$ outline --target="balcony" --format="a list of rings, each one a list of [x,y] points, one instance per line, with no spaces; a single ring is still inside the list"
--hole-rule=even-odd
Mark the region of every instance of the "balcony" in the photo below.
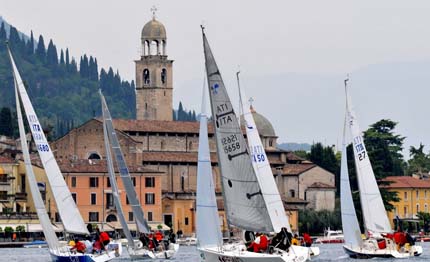
[[[27,199],[27,193],[23,192],[25,193],[16,193],[15,196],[14,195],[16,201],[26,201]]]

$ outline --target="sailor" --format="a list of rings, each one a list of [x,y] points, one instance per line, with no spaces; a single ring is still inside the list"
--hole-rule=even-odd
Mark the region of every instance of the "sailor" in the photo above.
[[[306,247],[310,247],[312,244],[313,243],[312,239],[309,234],[305,233],[303,233],[303,240],[304,244]]]
[[[290,246],[291,246],[292,234],[284,227],[283,227],[280,232],[276,234],[274,238],[272,239],[271,244],[274,248],[277,248],[282,250],[287,251]]]
[[[258,233],[256,234],[257,238],[248,246],[248,251],[249,251],[258,252],[256,253],[264,252],[267,250],[268,246],[268,238],[262,233]]]
[[[139,239],[142,243],[144,247],[149,247],[149,243],[150,241],[148,237],[147,237],[145,233],[141,233]]]
[[[172,243],[176,243],[176,236],[173,230],[174,229],[170,229],[169,234],[169,242]]]
[[[99,228],[96,228],[96,234],[99,236],[97,240],[100,241],[101,244],[104,249],[106,249],[107,245],[110,243],[110,239],[109,235],[105,232],[100,232]]]
[[[296,233],[292,239],[292,243],[291,241],[292,245],[296,245],[300,246],[301,244],[297,234]]]

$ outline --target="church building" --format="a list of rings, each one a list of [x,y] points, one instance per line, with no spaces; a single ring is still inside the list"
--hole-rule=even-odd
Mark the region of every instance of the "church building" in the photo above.
[[[172,113],[173,73],[173,61],[167,56],[167,38],[166,27],[154,17],[143,28],[141,35],[142,50],[140,58],[135,61],[136,93],[136,119],[114,119],[113,123],[118,135],[128,165],[144,171],[143,177],[157,177],[155,183],[161,183],[161,194],[160,213],[152,207],[151,216],[154,223],[159,222],[171,227],[176,231],[181,229],[185,235],[191,235],[195,230],[195,205],[197,174],[197,153],[199,138],[199,123],[173,121]],[[335,188],[334,175],[315,165],[290,153],[276,148],[278,138],[270,121],[253,109],[253,115],[272,167],[287,210],[290,214],[292,227],[297,229],[297,210],[307,207],[315,209],[334,209]],[[103,138],[103,129],[101,119],[93,118],[50,144],[58,160],[75,163],[74,169],[85,174],[85,168],[75,168],[83,159],[95,161],[106,159]],[[213,127],[210,123],[208,129],[214,180],[216,184],[219,213],[223,231],[227,230],[224,214],[220,180]],[[105,200],[109,191],[101,192]],[[98,217],[99,222],[106,220],[106,217]],[[324,196],[324,202],[316,198],[320,196]],[[148,217],[148,211],[144,207],[145,216]],[[81,197],[90,199],[90,195]]]

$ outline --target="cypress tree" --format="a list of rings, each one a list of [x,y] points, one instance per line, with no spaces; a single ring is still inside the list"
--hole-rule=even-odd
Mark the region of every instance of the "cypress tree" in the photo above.
[[[69,72],[73,73],[77,73],[77,64],[74,58],[72,58],[71,61],[69,68]]]
[[[66,49],[66,53],[65,57],[66,55],[65,60],[66,66],[69,66],[70,64],[69,55],[69,51],[67,47]]]
[[[64,55],[63,49],[61,49],[60,56],[60,64],[63,65],[65,64]]]
[[[31,34],[30,39],[27,44],[27,54],[31,56],[32,55],[34,54],[34,40],[33,31],[31,31]]]
[[[58,54],[55,46],[53,43],[52,39],[51,39],[48,45],[47,53],[47,57],[46,60],[48,65],[55,66],[58,64]]]
[[[12,26],[10,27],[9,36],[9,42],[11,46],[20,48],[19,47],[21,43],[21,39],[16,28]]]
[[[46,60],[46,51],[44,43],[44,40],[42,35],[40,35],[39,38],[37,47],[36,52],[37,57],[43,64]]]
[[[99,77],[98,72],[98,65],[97,60],[98,59],[94,58],[94,65],[93,72],[94,70],[93,74],[94,78],[93,80],[97,81]]]
[[[4,50],[6,47],[5,42],[7,38],[7,36],[4,23],[3,21],[0,28],[0,50]]]
[[[10,137],[13,135],[12,120],[12,115],[9,107],[3,107],[0,112],[0,135],[4,135]]]

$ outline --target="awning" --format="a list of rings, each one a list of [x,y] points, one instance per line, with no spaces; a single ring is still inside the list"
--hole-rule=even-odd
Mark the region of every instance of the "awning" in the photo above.
[[[95,223],[89,222],[93,225],[97,226],[100,230],[101,231],[105,231],[109,232],[114,231],[114,228],[113,227],[108,224],[110,223]]]
[[[43,232],[43,230],[41,224],[27,223],[18,223],[14,224],[0,224],[0,226],[4,232],[4,230],[7,227],[12,227],[14,231],[15,230],[17,226],[24,226],[25,230],[25,232]],[[62,227],[60,228],[55,225],[52,225],[53,228],[55,232],[59,232],[63,231]]]
[[[169,227],[163,223],[153,222],[148,222],[149,227],[150,225],[150,230],[157,231],[155,230],[160,230],[159,227],[160,224],[161,226],[161,230],[170,230],[170,227]],[[108,222],[106,225],[116,230],[118,230],[122,229],[120,222],[116,221],[114,222]],[[128,223],[129,230],[132,231],[137,231],[137,228],[136,223]]]

